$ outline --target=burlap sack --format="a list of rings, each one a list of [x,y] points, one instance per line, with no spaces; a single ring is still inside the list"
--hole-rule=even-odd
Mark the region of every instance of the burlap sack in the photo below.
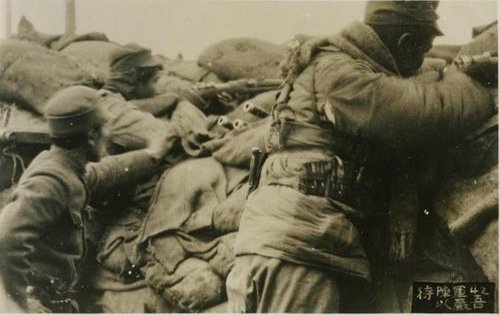
[[[198,64],[204,68],[213,72],[223,81],[245,78],[279,78],[279,65],[286,52],[286,48],[272,43],[257,39],[249,38],[233,38],[216,43],[205,49],[198,58]]]
[[[81,60],[84,60],[93,65],[97,69],[95,74],[103,83],[109,75],[110,54],[116,49],[121,46],[113,42],[99,41],[79,41],[72,43],[60,51],[65,55],[77,58]]]
[[[179,59],[167,59],[165,58],[163,62],[164,72],[165,74],[177,77],[194,83],[204,81],[209,77],[209,82],[222,82],[215,75],[205,68],[198,65],[196,61],[191,61]]]
[[[498,23],[494,22],[485,28],[482,28],[474,38],[474,40],[468,44],[463,46],[457,55],[468,55],[481,54],[486,51],[498,51],[498,28],[497,30]]]
[[[208,307],[222,302],[225,298],[223,281],[213,270],[207,262],[196,258],[188,258],[179,264],[174,273],[169,274],[161,267],[160,263],[149,265],[143,268],[147,282],[157,291],[161,293],[162,297],[169,303],[177,307],[180,311],[187,312],[198,312]]]
[[[183,79],[173,75],[171,75],[164,71],[160,72],[160,76],[155,84],[155,90],[156,94],[173,93],[180,95],[185,91],[190,89],[192,87],[193,83],[185,79]]]
[[[59,40],[63,35],[49,34],[37,31],[32,23],[23,15],[18,24],[17,29],[18,33],[11,38],[27,41],[50,48],[51,44]]]
[[[263,119],[247,126],[247,127],[240,130],[233,130],[225,135],[224,139],[228,140],[220,147],[213,152],[212,155],[217,161],[224,165],[227,165],[244,168],[248,168],[250,164],[251,149],[255,147],[264,149],[265,145],[265,136],[267,128],[270,123],[270,118],[266,119]]]
[[[11,101],[25,108],[41,114],[43,114],[46,101],[57,91],[63,88],[74,85],[84,85],[95,87],[99,86],[98,79],[94,74],[91,67],[84,61],[80,62],[54,51],[29,42],[16,40],[7,40],[0,43],[0,99],[6,101]]]

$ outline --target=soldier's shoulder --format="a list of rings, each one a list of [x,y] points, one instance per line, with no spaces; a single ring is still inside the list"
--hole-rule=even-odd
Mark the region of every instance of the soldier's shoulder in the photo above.
[[[320,48],[315,61],[317,68],[329,68],[333,66],[336,67],[341,65],[345,65],[353,61],[352,57],[346,53],[341,49],[335,46],[326,46]]]
[[[81,181],[77,173],[78,172],[72,164],[70,157],[66,157],[61,153],[50,150],[48,151],[44,151],[37,156],[32,162],[29,167],[23,175],[24,178],[45,177],[49,177],[64,185],[75,186],[80,186]]]

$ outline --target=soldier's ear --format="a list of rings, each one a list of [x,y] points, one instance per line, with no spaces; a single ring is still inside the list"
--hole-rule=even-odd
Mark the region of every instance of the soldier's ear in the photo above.
[[[417,44],[415,35],[412,33],[407,32],[407,33],[402,34],[399,38],[397,44],[400,50],[406,53],[410,53],[414,51],[415,51]]]

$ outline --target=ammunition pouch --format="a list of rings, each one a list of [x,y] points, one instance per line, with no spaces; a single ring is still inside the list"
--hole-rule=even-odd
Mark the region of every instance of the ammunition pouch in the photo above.
[[[349,204],[354,200],[356,188],[357,179],[360,172],[359,168],[353,163],[347,161],[343,161],[336,156],[332,161],[317,161],[304,164],[304,170],[303,174],[299,176],[299,191],[307,195],[313,195],[331,198]]]

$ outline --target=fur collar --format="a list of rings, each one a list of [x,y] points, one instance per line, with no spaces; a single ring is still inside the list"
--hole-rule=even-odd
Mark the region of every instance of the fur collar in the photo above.
[[[394,58],[382,41],[371,27],[361,22],[355,22],[341,31],[340,34],[332,36],[329,40],[332,44],[356,59],[361,59],[371,64],[376,70],[390,74],[400,74]]]

